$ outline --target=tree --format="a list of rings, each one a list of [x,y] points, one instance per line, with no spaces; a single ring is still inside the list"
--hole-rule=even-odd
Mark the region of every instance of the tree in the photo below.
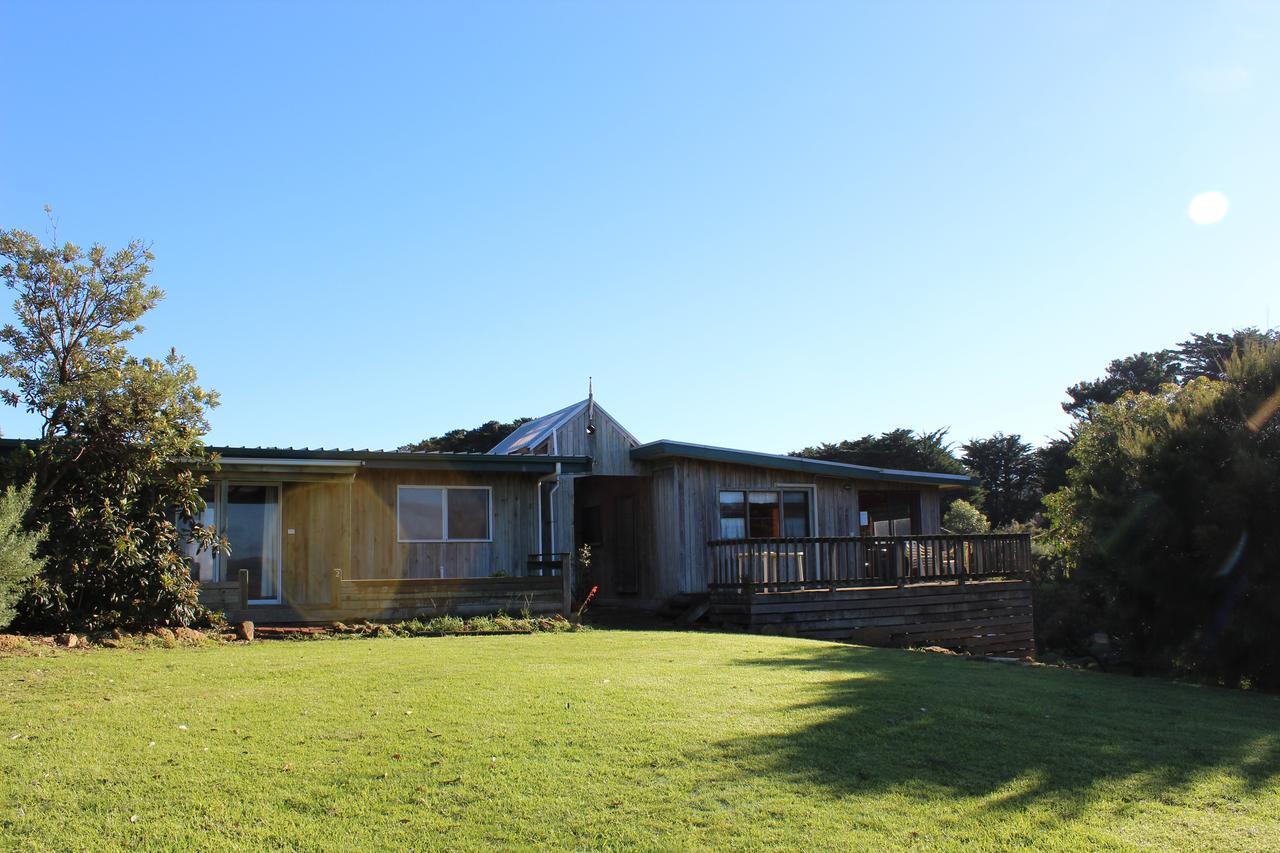
[[[1068,484],[1068,471],[1072,464],[1070,453],[1076,438],[1077,426],[1073,425],[1069,430],[1050,440],[1046,444],[1035,451],[1036,475],[1043,495],[1051,494]]]
[[[194,523],[203,505],[198,490],[208,479],[198,470],[210,460],[201,439],[208,429],[206,415],[217,395],[199,388],[195,370],[172,350],[164,360],[132,356],[125,347],[143,329],[138,320],[164,296],[147,281],[153,254],[138,240],[111,254],[100,244],[85,250],[70,243],[45,245],[29,232],[0,231],[0,279],[17,294],[14,310],[18,322],[0,329],[0,376],[17,386],[3,391],[3,400],[42,417],[41,439],[30,449],[22,476],[35,479],[26,529],[53,531],[39,549],[45,565],[19,606],[19,619],[27,625],[92,630],[110,626],[141,627],[158,624],[190,624],[206,617],[184,556],[177,520],[185,520],[198,547],[218,547],[217,532]]]
[[[29,582],[41,569],[43,562],[37,555],[41,536],[25,529],[24,524],[34,489],[34,484],[30,482],[21,487],[8,486],[0,495],[0,629],[6,628],[12,621],[16,613],[15,605],[25,592]]]
[[[976,506],[965,500],[959,499],[952,502],[942,520],[942,527],[956,534],[982,534],[990,531],[991,524],[987,517]]]
[[[457,429],[414,443],[401,446],[398,450],[406,452],[424,452],[483,453],[487,452],[522,425],[529,422],[532,418],[522,417],[507,423],[492,420],[472,429]]]
[[[1226,333],[1215,333],[1195,334],[1178,346],[1178,353],[1182,364],[1181,381],[1201,376],[1220,379],[1225,377],[1225,367],[1233,355],[1243,352],[1247,345],[1280,342],[1280,331],[1275,330],[1261,331],[1254,326]]]
[[[1157,393],[1163,384],[1178,381],[1182,366],[1177,352],[1173,350],[1162,350],[1154,353],[1144,352],[1114,360],[1109,364],[1105,376],[1093,381],[1083,381],[1066,389],[1071,402],[1062,404],[1064,411],[1078,418],[1087,418],[1096,406],[1114,402],[1129,392]]]
[[[1224,363],[1222,379],[1199,377],[1156,394],[1132,393],[1094,409],[1091,419],[1080,427],[1067,487],[1046,499],[1054,536],[1059,542],[1070,582],[1080,592],[1079,599],[1143,669],[1194,674],[1221,684],[1280,688],[1280,648],[1273,641],[1273,628],[1280,620],[1280,446],[1280,344],[1252,342]]]
[[[918,433],[908,429],[900,428],[877,436],[867,435],[855,440],[844,440],[837,443],[824,443],[791,453],[793,456],[885,468],[942,473],[966,474],[965,468],[952,453],[950,444],[946,441],[947,429]]]
[[[964,465],[980,480],[985,493],[984,504],[988,518],[998,527],[1006,526],[1015,521],[1029,520],[1038,510],[1040,505],[1039,473],[1035,451],[1031,445],[1022,441],[1020,436],[997,433],[987,439],[975,439],[962,445]]]

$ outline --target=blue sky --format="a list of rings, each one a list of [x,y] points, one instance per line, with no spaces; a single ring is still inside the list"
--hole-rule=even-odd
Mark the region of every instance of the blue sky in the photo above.
[[[957,442],[1003,429],[1038,442],[1064,428],[1063,388],[1099,374],[1112,357],[1171,344],[1193,332],[1280,322],[1280,5],[1261,3],[451,3],[390,5],[6,4],[0,5],[0,73],[7,84],[0,120],[0,227],[46,231],[42,205],[53,205],[61,238],[117,246],[136,236],[153,242],[156,282],[168,292],[136,348],[156,355],[176,345],[224,400],[212,416],[214,444],[387,447],[484,420],[545,413],[582,397],[592,374],[600,401],[644,441],[664,437],[777,452],[896,427],[948,428]],[[1222,191],[1231,205],[1221,222],[1197,226],[1187,216],[1192,197]],[[33,433],[32,418],[4,408],[0,428],[8,437]]]

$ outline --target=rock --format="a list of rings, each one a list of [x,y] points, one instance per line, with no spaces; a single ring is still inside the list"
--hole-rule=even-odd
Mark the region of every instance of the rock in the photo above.
[[[118,641],[125,639],[125,634],[119,627],[115,627],[112,631],[112,638]]]
[[[331,626],[333,630],[340,632],[349,632],[351,629],[344,623],[340,621],[334,621]]]
[[[189,645],[198,645],[202,643],[204,639],[203,633],[197,630],[182,626],[175,629],[173,632],[178,642]]]
[[[111,638],[107,638],[102,641],[102,645],[107,648],[122,648],[123,644],[122,640],[113,637]]]
[[[159,627],[152,630],[152,635],[167,644],[171,644],[177,641],[174,632],[170,629],[166,627]]]
[[[63,633],[55,636],[55,643],[66,648],[74,648],[78,646],[80,642],[79,637],[72,633]]]
[[[957,655],[958,653],[951,649],[935,645],[933,646],[927,646],[920,649],[920,651],[939,654],[950,655]]]
[[[245,620],[237,625],[236,632],[237,638],[246,642],[252,642],[254,638],[254,622]]]

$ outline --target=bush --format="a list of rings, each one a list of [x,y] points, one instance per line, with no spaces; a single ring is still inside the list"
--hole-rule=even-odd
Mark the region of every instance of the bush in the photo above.
[[[43,561],[36,556],[41,537],[24,529],[24,519],[30,507],[34,484],[30,482],[19,488],[8,486],[0,496],[0,629],[7,627],[14,619],[16,602],[24,595],[31,579],[41,570]]]
[[[1084,609],[1098,613],[1108,634],[1139,670],[1192,675],[1224,685],[1280,689],[1280,646],[1274,642],[1274,626],[1280,622],[1280,445],[1280,345],[1252,345],[1226,363],[1223,380],[1202,378],[1152,394],[1127,394],[1114,403],[1097,406],[1076,440],[1068,486],[1046,499],[1054,536],[1060,545],[1066,577]]]
[[[967,501],[961,499],[953,502],[942,520],[942,527],[956,534],[980,534],[989,532],[991,525],[985,515],[976,507]]]

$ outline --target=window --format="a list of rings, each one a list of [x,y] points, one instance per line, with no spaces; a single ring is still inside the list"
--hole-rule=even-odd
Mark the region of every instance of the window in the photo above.
[[[487,487],[402,486],[398,487],[397,523],[398,529],[397,542],[491,541],[491,490]]]
[[[811,493],[809,489],[775,489],[763,490],[720,491],[719,497],[720,537],[725,539],[756,538],[806,537],[811,535]]]
[[[188,560],[192,579],[204,583],[214,582],[219,579],[218,574],[217,558],[211,549],[206,548],[197,553],[196,543],[185,541],[193,526],[179,512],[176,518],[182,551]],[[217,528],[218,518],[219,488],[215,485],[208,485],[200,489],[199,494],[205,505],[204,510],[196,514],[193,521],[200,526]]]

